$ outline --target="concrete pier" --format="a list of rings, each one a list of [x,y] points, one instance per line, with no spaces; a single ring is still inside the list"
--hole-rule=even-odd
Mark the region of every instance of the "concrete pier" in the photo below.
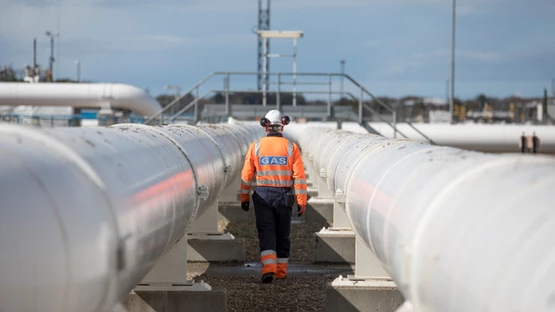
[[[206,311],[223,312],[227,312],[227,290],[223,289],[213,289],[205,283],[198,283],[190,286],[138,286],[128,295],[123,304],[126,309],[130,312],[180,312],[184,311],[193,312],[202,312]]]
[[[355,251],[355,233],[351,230],[336,230],[327,228],[323,228],[321,231],[314,234],[314,263],[337,263],[354,264],[356,252]]]
[[[238,239],[229,233],[224,233],[222,234],[210,234],[202,235],[188,234],[188,262],[245,262],[245,243],[244,239]]]
[[[333,223],[333,200],[325,198],[309,197],[307,204],[305,216],[305,221],[307,222],[323,224],[327,224],[331,226]]]
[[[219,211],[219,203],[217,202],[212,205],[192,224],[191,229],[187,235],[188,245],[188,262],[230,262],[243,262],[245,259],[245,245],[244,240],[235,238],[232,234],[221,232],[219,228],[219,222],[221,219],[221,214]],[[246,214],[239,206],[236,213],[233,215],[241,216],[240,212]],[[235,208],[237,204],[232,204]],[[222,252],[223,249],[227,252]]]
[[[328,284],[326,290],[326,306],[325,311],[334,312],[338,311],[347,312],[358,312],[362,311],[375,312],[394,312],[403,304],[404,300],[403,296],[398,290],[396,285],[393,281],[375,279],[375,280],[354,281],[341,277]]]

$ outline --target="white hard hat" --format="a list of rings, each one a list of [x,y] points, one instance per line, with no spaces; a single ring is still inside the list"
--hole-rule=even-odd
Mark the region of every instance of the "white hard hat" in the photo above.
[[[265,116],[265,117],[261,119],[261,125],[265,127],[268,126],[284,126],[290,123],[290,119],[288,116],[284,116],[280,111],[276,110],[270,110]]]

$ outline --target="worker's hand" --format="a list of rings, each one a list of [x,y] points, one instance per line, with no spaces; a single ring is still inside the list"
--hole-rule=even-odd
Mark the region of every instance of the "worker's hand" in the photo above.
[[[302,217],[300,216],[304,215],[306,206],[304,205],[298,205],[297,208],[297,217]]]
[[[241,204],[241,208],[245,211],[249,211],[250,202],[248,201],[246,202],[242,202]]]

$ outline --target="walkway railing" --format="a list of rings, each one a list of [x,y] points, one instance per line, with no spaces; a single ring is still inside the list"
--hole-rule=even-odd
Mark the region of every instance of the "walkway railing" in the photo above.
[[[282,110],[284,94],[292,95],[291,103],[286,103],[294,107],[298,106],[298,95],[326,95],[326,120],[335,120],[333,96],[339,96],[339,99],[348,98],[358,103],[358,110],[354,112],[357,117],[351,120],[356,121],[364,127],[369,130],[367,114],[369,113],[374,117],[383,122],[393,129],[393,137],[397,138],[397,133],[406,138],[408,137],[397,128],[397,113],[395,109],[376,96],[349,75],[338,73],[267,73],[269,80],[269,86],[275,86],[275,90],[268,89],[260,90],[249,90],[243,86],[238,89],[231,89],[231,80],[235,77],[234,81],[240,79],[237,77],[255,77],[264,73],[252,72],[214,72],[201,80],[154,115],[145,120],[145,124],[158,124],[173,123],[177,120],[182,119],[182,114],[192,109],[194,122],[201,120],[199,109],[199,104],[212,94],[222,94],[225,107],[226,117],[234,117],[232,106],[239,103],[231,103],[230,96],[234,93],[258,94],[257,104],[264,106],[275,106],[278,110]],[[188,95],[193,95],[194,99],[175,113],[169,113],[182,104],[182,100]],[[218,77],[223,79],[224,88],[214,88],[210,86]],[[284,77],[296,77],[309,78],[313,81],[284,81]],[[372,100],[375,106],[386,113],[380,113],[365,102],[365,97]],[[334,79],[341,79],[341,89],[334,88]],[[269,97],[275,95],[275,103],[269,103]],[[288,86],[292,85],[294,90],[283,90]],[[431,143],[434,143],[422,133],[416,130]],[[206,92],[200,93],[202,88],[207,88]],[[307,88],[316,86],[318,90]],[[303,90],[296,87],[302,86]],[[348,82],[344,86],[343,81]],[[414,124],[409,125],[414,128]]]

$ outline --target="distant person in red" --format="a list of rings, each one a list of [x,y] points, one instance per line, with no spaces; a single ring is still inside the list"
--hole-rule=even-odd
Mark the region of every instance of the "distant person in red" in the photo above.
[[[540,139],[537,137],[535,132],[534,131],[533,136],[525,136],[525,133],[523,132],[520,138],[520,141],[519,146],[521,149],[521,153],[531,152],[535,154],[536,154],[539,149],[540,143]]]

